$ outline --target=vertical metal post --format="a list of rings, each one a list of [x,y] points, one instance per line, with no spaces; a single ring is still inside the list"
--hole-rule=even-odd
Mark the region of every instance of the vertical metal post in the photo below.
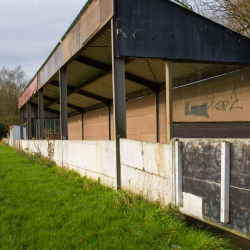
[[[59,73],[60,91],[60,116],[61,134],[61,139],[64,140],[68,140],[68,121],[67,102],[67,73],[66,66],[64,66],[60,69]]]
[[[229,223],[229,197],[230,177],[230,143],[228,142],[222,142],[221,145],[221,216],[220,214],[221,222],[224,223]]]
[[[120,153],[120,138],[127,138],[126,125],[126,101],[125,78],[125,59],[116,57],[116,30],[116,26],[115,21],[116,20],[112,19],[112,27],[111,31],[112,37],[112,73],[113,95],[113,105],[114,127],[114,137],[116,145],[116,188],[119,189],[121,188],[121,174]]]
[[[84,113],[82,113],[82,140],[84,140]]]
[[[20,110],[20,139],[23,140],[24,139],[23,130],[23,108],[24,107],[20,108],[19,112]]]
[[[40,90],[39,88],[38,95],[38,103],[39,125],[39,138],[40,140],[44,140],[44,103],[43,92],[43,88],[41,88]]]
[[[108,106],[108,125],[109,129],[108,127],[109,131],[109,140],[111,140],[111,106]]]
[[[32,139],[31,128],[31,104],[28,100],[27,105],[27,122],[28,136],[28,140],[31,140]]]
[[[176,205],[179,206],[183,206],[182,186],[182,164],[181,147],[181,143],[178,141],[176,141],[175,144],[175,164],[176,182]]]
[[[159,95],[158,90],[155,95],[155,116],[156,120],[155,118],[156,133],[156,142],[159,142]]]
[[[166,114],[167,138],[167,144],[170,144],[170,142],[173,137],[173,119],[172,100],[172,63],[171,61],[167,61],[165,62],[166,78]]]

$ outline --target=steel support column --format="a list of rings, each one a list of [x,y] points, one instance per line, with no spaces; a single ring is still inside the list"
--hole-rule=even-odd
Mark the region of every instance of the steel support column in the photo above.
[[[27,130],[28,134],[27,132],[28,136],[28,140],[31,140],[32,139],[31,128],[31,103],[29,100],[27,103],[27,126],[28,132]]]
[[[167,132],[166,130],[167,138],[167,144],[170,144],[170,142],[173,137],[173,119],[172,100],[172,63],[171,61],[167,61],[165,62],[166,80],[166,120]]]
[[[40,140],[44,140],[44,103],[43,88],[41,88],[38,92],[38,107],[39,123],[39,138]]]
[[[82,140],[84,140],[84,113],[82,113]]]
[[[126,123],[126,101],[125,78],[125,58],[117,58],[117,28],[116,19],[115,17],[111,20],[112,52],[112,75],[113,97],[113,106],[114,128],[114,138],[116,146],[116,188],[121,190],[121,174],[120,153],[120,138],[127,138]]]
[[[120,153],[120,138],[126,138],[127,135],[126,130],[126,102],[125,79],[125,59],[123,58],[113,58],[112,66],[113,68],[112,78],[113,82],[113,103],[114,125],[114,138],[116,142],[116,181],[117,189],[121,189],[121,176]]]
[[[108,106],[108,126],[109,132],[108,130],[109,136],[109,140],[111,140],[111,106]]]
[[[23,140],[24,139],[23,128],[23,108],[24,107],[20,108],[19,112],[20,110],[20,139]]]
[[[60,116],[61,134],[61,139],[64,140],[68,140],[68,121],[67,102],[67,75],[66,66],[65,66],[61,68],[59,74],[60,93]]]
[[[160,93],[156,92],[155,97],[155,124],[156,128],[155,126],[156,138],[156,142],[159,142],[159,94]]]

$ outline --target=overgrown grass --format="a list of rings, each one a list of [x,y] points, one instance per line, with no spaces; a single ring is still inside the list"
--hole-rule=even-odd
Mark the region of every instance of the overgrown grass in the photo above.
[[[213,237],[208,232],[187,228],[176,207],[170,206],[163,208],[156,202],[145,201],[143,197],[122,190],[118,192],[95,181],[80,177],[78,173],[57,167],[38,156],[28,156],[23,152],[18,154],[12,149],[1,144],[0,149],[0,249],[123,249],[179,249],[204,249],[234,249],[224,239]]]

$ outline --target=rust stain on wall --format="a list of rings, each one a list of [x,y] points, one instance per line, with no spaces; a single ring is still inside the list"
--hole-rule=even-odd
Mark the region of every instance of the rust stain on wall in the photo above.
[[[161,144],[157,144],[155,148],[155,152],[154,153],[155,157],[155,161],[157,165],[158,171],[158,175],[159,175],[164,172],[165,172],[164,165],[164,156],[163,145]]]

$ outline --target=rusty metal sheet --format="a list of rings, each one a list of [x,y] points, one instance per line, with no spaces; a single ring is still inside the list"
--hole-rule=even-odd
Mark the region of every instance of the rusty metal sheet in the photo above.
[[[37,80],[38,80],[37,75],[36,75],[32,82],[30,84],[23,93],[19,99],[18,108],[20,109],[32,96],[36,93],[38,89],[38,85]]]
[[[40,79],[38,89],[39,89],[49,80],[50,72],[50,60],[49,60],[40,71]]]

